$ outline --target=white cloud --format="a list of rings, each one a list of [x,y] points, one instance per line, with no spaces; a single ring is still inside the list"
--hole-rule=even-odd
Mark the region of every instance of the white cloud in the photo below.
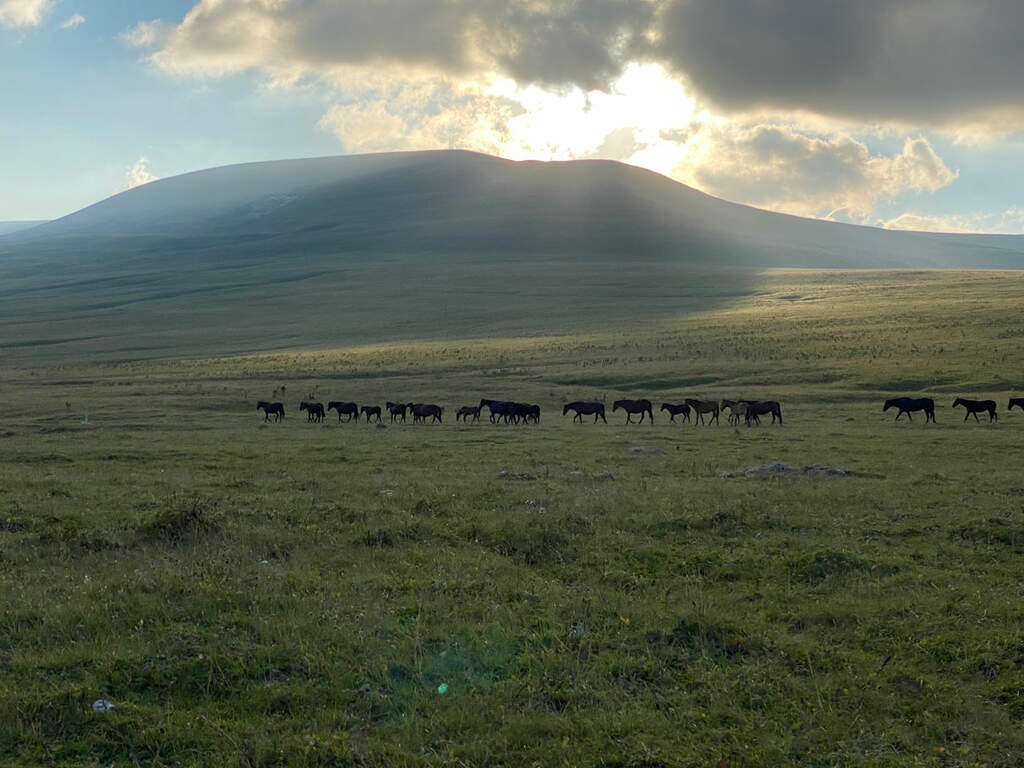
[[[875,221],[875,225],[889,229],[931,232],[956,233],[985,233],[1020,234],[1024,233],[1024,208],[1011,208],[999,213],[978,212],[960,215],[931,215],[911,213],[904,213],[891,219]]]
[[[0,0],[0,25],[7,28],[32,27],[41,25],[54,5],[54,0]]]
[[[873,154],[864,143],[844,133],[821,137],[804,134],[790,126],[769,124],[747,126],[716,120],[702,125],[685,140],[685,154],[673,171],[675,177],[707,192],[727,199],[800,215],[835,218],[867,223],[880,200],[893,199],[908,191],[934,192],[956,181],[959,172],[949,169],[924,137],[906,138],[902,151],[895,154]]]
[[[75,29],[86,21],[85,17],[79,13],[75,13],[60,25],[60,29]]]
[[[121,33],[120,38],[133,47],[150,48],[163,44],[175,26],[157,19],[151,21],[141,21],[133,27]]]
[[[122,189],[127,190],[159,179],[159,177],[150,173],[147,166],[148,162],[146,157],[140,156],[138,160],[131,166],[126,171],[124,184]]]

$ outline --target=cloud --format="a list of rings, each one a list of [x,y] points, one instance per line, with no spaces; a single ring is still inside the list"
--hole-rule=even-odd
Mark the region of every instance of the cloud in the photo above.
[[[60,25],[60,29],[75,29],[86,21],[85,17],[79,13],[75,13]]]
[[[221,76],[251,69],[318,74],[335,66],[389,63],[443,75],[476,76],[486,72],[512,77],[523,84],[578,85],[587,89],[605,86],[646,45],[643,38],[655,11],[651,0],[395,0],[200,0],[168,36],[152,61],[167,71],[197,76]]]
[[[54,5],[54,0],[0,0],[0,26],[7,28],[32,27],[41,25]]]
[[[657,25],[656,55],[689,81],[701,95],[720,109],[734,112],[765,110],[800,111],[849,119],[938,125],[985,122],[988,116],[1020,126],[1024,115],[1024,46],[1020,46],[1019,31],[1024,24],[1024,3],[1014,0],[816,0],[812,2],[766,2],[762,0],[670,0],[662,6]]]
[[[954,182],[959,173],[948,168],[925,137],[907,138],[901,152],[893,154],[873,154],[863,142],[844,134],[823,137],[806,135],[789,126],[766,124],[743,126],[721,121],[701,125],[686,138],[684,155],[674,169],[675,177],[707,192],[727,199],[800,215],[824,217],[867,223],[880,200],[892,199],[910,191],[933,192]]]
[[[160,178],[150,173],[147,166],[148,161],[146,157],[140,156],[136,162],[126,170],[124,184],[122,189],[126,190],[158,180]]]
[[[1024,208],[1010,208],[1000,213],[980,212],[966,214],[936,215],[905,213],[891,219],[875,221],[875,225],[884,228],[902,230],[951,233],[993,233],[1016,234],[1024,233]]]
[[[142,21],[120,34],[120,38],[133,47],[146,48],[154,47],[163,44],[174,29],[174,25],[160,20]]]

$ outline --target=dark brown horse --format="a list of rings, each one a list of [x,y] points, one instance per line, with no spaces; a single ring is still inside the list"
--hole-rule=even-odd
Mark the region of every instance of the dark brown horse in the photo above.
[[[299,407],[300,411],[306,410],[307,414],[307,422],[321,423],[324,419],[325,413],[322,403],[310,401],[302,401]]]
[[[744,415],[748,428],[752,420],[759,422],[759,415],[771,414],[772,418],[772,424],[775,424],[777,418],[779,424],[783,423],[780,404],[776,401],[743,401],[746,407]]]
[[[965,407],[966,412],[964,421],[966,422],[972,414],[979,424],[978,412],[987,412],[989,416],[990,422],[998,421],[998,415],[996,411],[996,402],[992,400],[979,400],[981,401],[970,400],[958,397],[955,400],[952,407],[955,408],[961,405]]]
[[[668,411],[670,414],[670,421],[674,422],[676,414],[677,415],[683,414],[683,421],[686,422],[690,421],[691,408],[684,403],[678,404],[663,403],[661,406],[660,411]]]
[[[692,408],[696,415],[695,422],[698,418],[701,424],[705,424],[704,417],[705,412],[713,414],[707,423],[709,425],[711,421],[719,424],[720,407],[718,401],[703,401],[691,398],[687,398],[684,403]]]
[[[273,402],[259,401],[256,406],[256,410],[263,410],[265,414],[265,422],[269,420],[271,415],[275,415],[275,421],[279,421],[285,417],[285,410],[283,404],[279,402]]]
[[[535,424],[539,424],[541,413],[539,405],[534,404],[516,403],[516,417],[521,418],[524,424],[530,423],[531,421]]]
[[[633,414],[640,413],[640,419],[638,423],[642,423],[645,415],[649,416],[651,425],[653,425],[653,414],[651,401],[646,399],[639,400],[618,400],[613,403],[613,413],[621,408],[627,413],[627,423],[632,423],[631,418]]]
[[[360,409],[360,414],[366,415],[366,422],[371,423],[371,418],[375,417],[378,424],[382,422],[381,414],[382,416],[381,408],[378,406],[362,406]]]
[[[516,421],[516,403],[512,401],[499,401],[491,399],[481,399],[479,406],[480,408],[487,407],[490,412],[490,419],[491,423],[495,423],[502,418],[507,425],[511,421]]]
[[[346,423],[351,421],[354,418],[359,419],[359,410],[357,404],[353,402],[330,401],[327,410],[336,410],[338,414],[338,421],[340,422],[343,414],[348,417]]]
[[[479,422],[480,416],[481,406],[474,407],[466,406],[468,407],[463,407],[458,410],[455,417],[457,422],[462,418],[468,424],[471,416],[473,422]]]
[[[396,403],[389,401],[385,403],[390,415],[391,422],[394,423],[399,416],[404,424],[406,417],[407,405],[403,403]]]
[[[563,409],[563,417],[571,410],[575,412],[573,423],[578,419],[581,423],[583,422],[582,415],[594,415],[594,423],[597,423],[599,418],[607,424],[605,413],[605,406],[599,402],[589,402],[577,401],[565,405]]]
[[[908,414],[908,419],[912,421],[912,417],[911,413],[923,410],[926,415],[926,424],[930,421],[935,423],[934,408],[934,401],[930,398],[917,398],[902,397],[886,400],[883,409],[883,413],[894,406],[898,411],[895,421],[904,413]]]
[[[408,407],[414,418],[414,423],[426,423],[427,417],[431,418],[431,423],[435,422],[442,423],[442,418],[443,408],[433,404],[421,404],[409,403]]]

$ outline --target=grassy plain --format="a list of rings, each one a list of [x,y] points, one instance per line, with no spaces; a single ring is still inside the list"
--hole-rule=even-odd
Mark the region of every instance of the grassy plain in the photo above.
[[[1004,412],[1008,394],[1024,394],[1018,345],[1024,329],[1024,273],[778,272],[763,274],[753,294],[711,310],[611,331],[532,338],[454,340],[214,359],[0,369],[0,763],[12,765],[189,765],[1024,766],[1024,480],[1020,472],[1024,414]],[[685,396],[778,398],[786,425],[744,429],[654,424],[572,425],[560,405],[573,398],[649,397],[658,404]],[[448,406],[443,426],[306,425],[296,406],[310,392],[327,399],[432,401]],[[449,414],[483,396],[540,402],[544,412],[540,427],[456,426]],[[880,406],[888,395],[920,393],[936,397],[938,424],[893,422]],[[948,407],[956,395],[996,397],[1003,417],[997,425],[966,423]],[[843,468],[847,476],[742,476],[745,467],[772,461]],[[284,387],[287,421],[265,427],[253,404]],[[116,703],[112,712],[90,710],[99,697]],[[664,451],[634,456],[633,445]]]

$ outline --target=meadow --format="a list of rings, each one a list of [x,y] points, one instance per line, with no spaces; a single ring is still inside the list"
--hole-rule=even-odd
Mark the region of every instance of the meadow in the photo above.
[[[1004,411],[1009,395],[1024,395],[1018,340],[1024,335],[1024,272],[773,271],[760,274],[745,294],[692,312],[562,335],[447,339],[222,357],[0,368],[0,765],[477,766],[1024,766],[1024,476],[1024,413]],[[573,424],[560,410],[567,400],[648,397],[658,406],[685,396],[780,400],[786,424],[753,428],[672,424],[657,410],[655,425],[628,426],[621,411],[604,424]],[[307,424],[296,407],[305,396],[381,404],[388,399],[446,405],[444,425]],[[485,396],[540,403],[540,426],[455,425],[454,410]],[[903,394],[935,397],[937,425],[881,413],[884,398]],[[1000,422],[976,424],[949,407],[957,395],[998,399]],[[265,425],[254,404],[276,393],[289,410],[284,423]],[[768,462],[839,468],[846,472],[743,473]],[[97,698],[117,708],[93,712]]]

